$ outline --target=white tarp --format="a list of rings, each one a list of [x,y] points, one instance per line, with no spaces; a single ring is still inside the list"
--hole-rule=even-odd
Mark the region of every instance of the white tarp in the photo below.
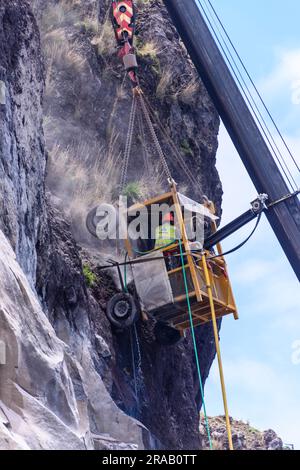
[[[190,212],[193,212],[198,213],[213,220],[218,220],[218,217],[212,214],[208,208],[201,204],[196,202],[180,193],[178,193],[179,201],[182,206],[187,210]]]
[[[174,302],[174,300],[164,259],[158,259],[163,257],[161,252],[155,252],[144,256],[142,258],[145,262],[138,263],[132,265],[134,279],[137,291],[143,308],[149,312],[155,309]],[[159,258],[154,261],[146,261],[150,258]]]

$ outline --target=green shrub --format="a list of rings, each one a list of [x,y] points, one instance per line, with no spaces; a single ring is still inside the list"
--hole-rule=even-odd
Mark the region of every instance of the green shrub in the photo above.
[[[97,276],[93,273],[91,269],[88,265],[84,265],[83,268],[83,272],[87,286],[89,287],[93,287],[97,281]]]
[[[142,191],[140,186],[138,182],[131,182],[127,184],[127,185],[124,189],[122,193],[122,194],[128,198],[128,200],[135,202],[139,200],[142,196]]]
[[[184,139],[181,143],[180,147],[183,153],[188,156],[192,156],[193,154],[193,152],[187,139]]]

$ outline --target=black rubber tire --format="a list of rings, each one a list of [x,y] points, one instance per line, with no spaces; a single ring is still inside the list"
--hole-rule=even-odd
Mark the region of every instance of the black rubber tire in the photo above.
[[[90,234],[91,234],[96,238],[100,239],[97,235],[97,224],[99,221],[99,219],[97,223],[97,214],[98,207],[93,208],[88,214],[86,218],[86,226]],[[111,204],[102,204],[104,210],[107,205],[108,211],[111,207]],[[116,229],[118,228],[119,222],[118,214],[117,213],[116,221],[117,225]],[[111,236],[113,232],[114,231],[109,231],[111,232],[107,232],[107,237]]]
[[[106,313],[109,320],[114,327],[123,330],[130,327],[137,321],[138,317],[138,310],[133,296],[127,293],[120,293],[115,295],[108,301],[106,309]]]
[[[157,343],[163,346],[173,346],[180,343],[183,339],[179,331],[163,322],[157,322],[154,328],[154,333]]]
[[[86,218],[86,226],[88,230],[94,237],[98,238],[97,236],[96,229],[95,218],[97,210],[97,208],[93,208],[88,214]]]

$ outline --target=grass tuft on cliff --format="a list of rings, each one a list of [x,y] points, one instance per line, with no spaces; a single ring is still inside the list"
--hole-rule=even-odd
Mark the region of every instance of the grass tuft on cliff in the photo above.
[[[91,288],[92,287],[96,284],[97,280],[97,276],[93,273],[91,269],[88,265],[84,265],[83,268],[83,272],[87,286]]]

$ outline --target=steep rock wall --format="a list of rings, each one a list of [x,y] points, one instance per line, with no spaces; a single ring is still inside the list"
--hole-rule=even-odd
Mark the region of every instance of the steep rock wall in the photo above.
[[[0,0],[0,78],[6,91],[5,104],[0,106],[0,188],[1,192],[0,213],[0,227],[9,239],[17,255],[18,260],[30,278],[33,285],[35,280],[36,264],[36,245],[40,228],[43,223],[45,169],[46,161],[42,128],[42,92],[44,85],[44,70],[41,53],[38,28],[32,14],[26,2]]]
[[[82,339],[81,345],[71,348],[57,337],[24,273],[15,259],[15,254],[1,231],[0,234],[0,274],[2,279],[0,297],[0,340],[6,344],[6,363],[0,367],[0,449],[58,449],[79,450],[99,448],[105,448],[108,442],[118,448],[143,448],[143,427],[120,411],[111,399],[100,377],[95,370],[89,349],[89,342]],[[79,362],[77,351],[81,347]]]

